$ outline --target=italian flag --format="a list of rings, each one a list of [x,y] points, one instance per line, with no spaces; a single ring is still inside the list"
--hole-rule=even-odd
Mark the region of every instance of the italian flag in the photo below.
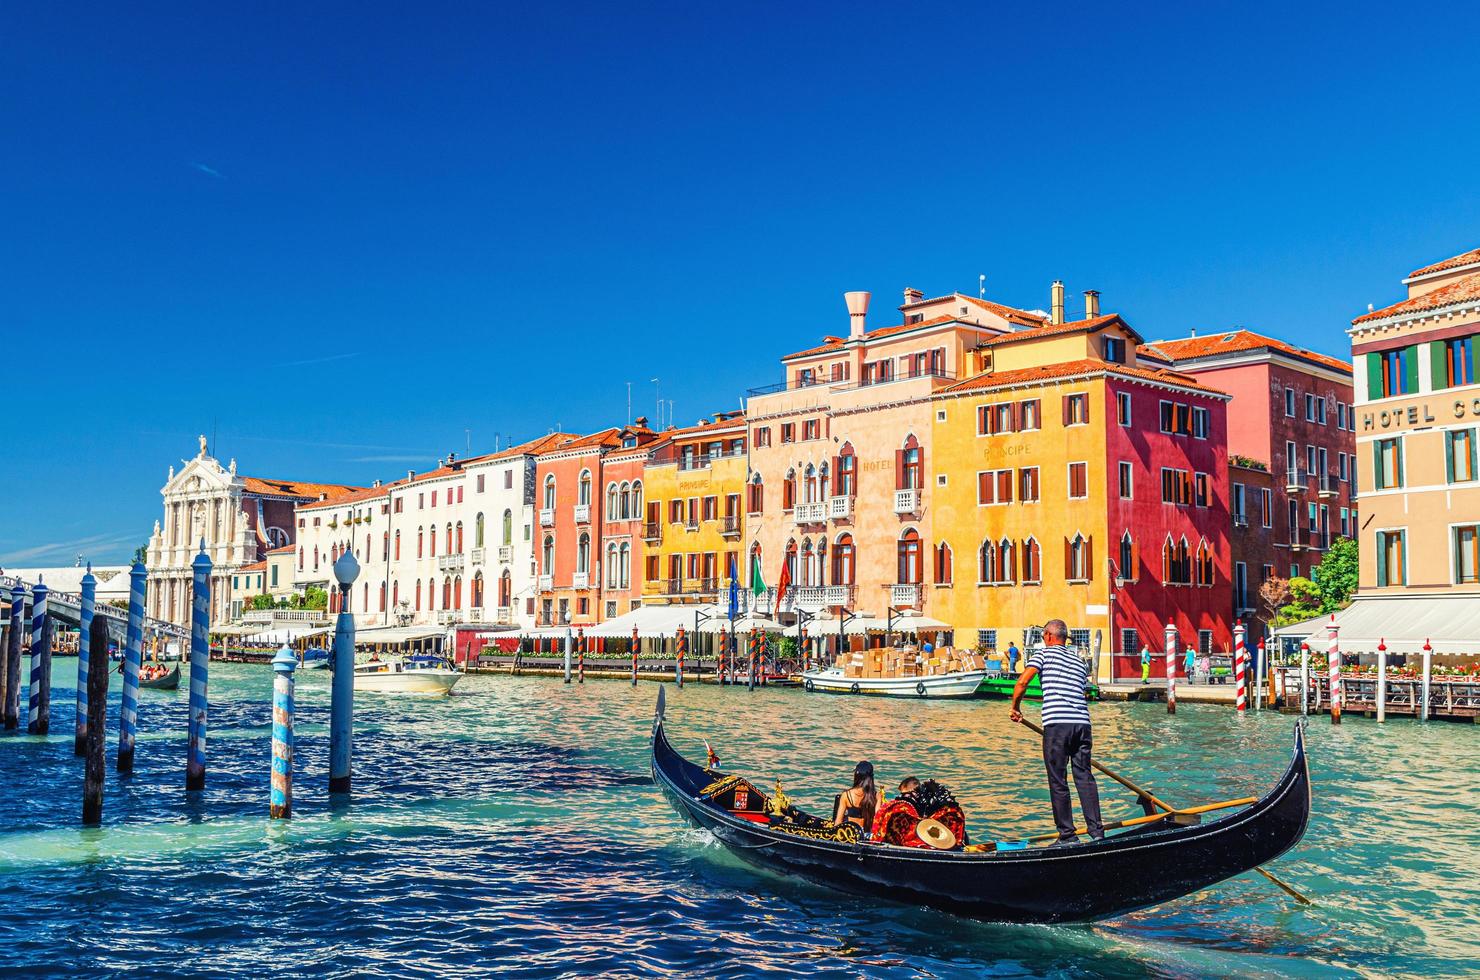
[[[751,592],[758,598],[763,598],[767,592],[767,587],[763,578],[761,562],[759,555],[752,555],[752,564],[750,576],[751,580]]]

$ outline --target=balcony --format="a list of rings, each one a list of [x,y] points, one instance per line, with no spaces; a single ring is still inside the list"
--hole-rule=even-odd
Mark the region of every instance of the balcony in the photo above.
[[[575,589],[585,589],[589,587],[589,573],[585,572],[575,572],[572,576],[572,587]]]
[[[834,585],[825,587],[825,605],[829,607],[836,607],[851,608],[853,603],[855,587],[851,585]]]
[[[795,590],[795,596],[794,607],[809,612],[816,612],[827,606],[827,589],[823,587],[803,587]]]
[[[458,622],[458,616],[459,614],[457,610],[438,610],[436,620],[439,625],[450,625]]]
[[[1232,515],[1232,525],[1236,528],[1247,528],[1249,524],[1247,515],[1242,513],[1236,513]]]
[[[472,565],[484,565],[486,549],[481,547],[472,549],[469,554],[469,560]]]
[[[1286,491],[1290,494],[1303,493],[1307,491],[1308,487],[1309,473],[1302,468],[1289,467],[1286,474]]]
[[[1318,485],[1318,495],[1324,499],[1330,499],[1339,495],[1341,482],[1333,472],[1320,475]]]
[[[1297,552],[1309,548],[1310,544],[1308,534],[1304,529],[1296,528],[1291,531],[1289,542],[1289,547],[1292,552]]]
[[[446,571],[458,571],[464,569],[466,562],[466,556],[460,553],[444,554],[438,558],[438,564],[439,570]]]
[[[577,504],[574,508],[574,519],[577,524],[590,524],[590,504]]]
[[[552,527],[555,523],[555,509],[552,507],[546,507],[540,509],[539,516],[540,523],[542,527]]]
[[[828,505],[822,502],[813,502],[811,503],[799,503],[794,507],[793,518],[796,524],[801,525],[821,524],[827,520],[827,509]]]
[[[687,517],[683,525],[687,531],[693,532],[699,530],[700,522],[697,516],[692,516]]]
[[[832,520],[851,520],[853,516],[854,497],[850,495],[833,496],[829,502],[829,515]]]
[[[650,521],[643,524],[642,538],[645,542],[652,543],[657,543],[662,541],[662,526],[661,522],[654,522]]]
[[[468,610],[467,614],[466,621],[470,623],[479,623],[483,622],[483,607],[473,607]]]
[[[917,583],[898,583],[890,586],[890,606],[898,608],[919,608],[921,599],[922,589],[921,585]]]
[[[894,513],[900,515],[911,515],[919,513],[921,506],[921,492],[919,488],[899,489],[894,492]]]
[[[498,547],[498,561],[502,564],[509,564],[512,560],[512,546],[507,545]]]
[[[740,519],[738,515],[732,514],[728,514],[724,516],[721,528],[721,535],[728,538],[738,538],[741,533]]]
[[[511,606],[498,606],[496,609],[496,622],[500,624],[508,625],[513,623],[513,612]]]
[[[540,574],[537,579],[537,587],[539,591],[544,592],[552,591],[553,585],[553,577],[549,574]]]

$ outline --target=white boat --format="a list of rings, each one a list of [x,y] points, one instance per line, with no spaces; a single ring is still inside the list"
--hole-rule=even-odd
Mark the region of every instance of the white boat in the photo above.
[[[331,669],[331,656],[329,651],[319,647],[312,647],[305,650],[301,656],[301,668],[310,670]]]
[[[842,668],[834,666],[806,671],[801,675],[804,689],[809,692],[902,697],[933,698],[959,698],[972,697],[981,683],[991,671],[979,669],[930,676],[879,678],[846,677]]]
[[[377,659],[358,664],[354,667],[354,690],[359,691],[429,695],[447,695],[463,675],[444,660],[432,657],[413,657],[406,660],[399,658]]]

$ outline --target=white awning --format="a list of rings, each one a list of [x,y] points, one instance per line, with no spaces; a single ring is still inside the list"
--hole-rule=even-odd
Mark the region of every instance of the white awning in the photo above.
[[[360,628],[356,630],[355,639],[356,644],[397,644],[445,635],[446,627],[421,625],[421,626]]]
[[[584,628],[587,637],[610,638],[630,637],[635,627],[640,637],[655,638],[675,637],[678,629],[693,631],[696,613],[715,613],[716,606],[705,604],[666,604],[662,605],[645,605],[604,623]]]
[[[1334,615],[1341,651],[1348,654],[1376,654],[1379,643],[1383,643],[1390,654],[1421,654],[1426,641],[1435,654],[1480,654],[1480,600],[1473,595],[1383,595],[1357,598],[1350,606]],[[1329,617],[1279,629],[1278,634],[1298,637],[1316,651],[1327,650],[1329,643],[1329,626],[1333,619]]]
[[[332,633],[333,628],[324,626],[312,627],[289,626],[286,625],[262,630],[261,626],[253,627],[255,631],[241,636],[242,640],[257,643],[290,643],[298,639]]]

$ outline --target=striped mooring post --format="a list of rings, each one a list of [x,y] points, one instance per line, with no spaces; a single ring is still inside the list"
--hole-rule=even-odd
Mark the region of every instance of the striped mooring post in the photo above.
[[[85,770],[82,819],[85,826],[101,824],[103,801],[104,780],[106,772],[106,713],[109,672],[107,623],[104,617],[94,616],[87,633],[88,680],[86,741],[84,754]]]
[[[583,627],[577,629],[577,683],[584,684],[584,659],[587,643]]]
[[[810,660],[811,646],[811,640],[805,626],[799,627],[799,653],[803,670],[808,670],[811,666]]]
[[[1376,720],[1380,723],[1385,722],[1385,707],[1387,687],[1386,679],[1387,667],[1387,650],[1384,639],[1380,639],[1377,651],[1377,673],[1375,697],[1376,705]]]
[[[1264,706],[1267,696],[1269,705],[1274,705],[1273,692],[1274,679],[1267,660],[1266,641],[1262,637],[1257,644],[1257,659],[1254,707],[1258,710]],[[1266,678],[1269,686],[1266,691]]]
[[[348,794],[351,789],[355,627],[352,614],[349,610],[352,586],[361,569],[351,551],[347,550],[334,562],[333,569],[340,592],[339,610],[334,627],[331,691],[330,751],[330,769],[329,790],[331,794]]]
[[[1422,666],[1421,697],[1419,721],[1426,721],[1430,718],[1431,698],[1432,649],[1429,639],[1426,638],[1422,651]]]
[[[12,591],[11,602],[11,625],[8,648],[5,659],[6,683],[5,699],[3,707],[5,730],[14,731],[18,729],[19,721],[20,682],[23,635],[28,629],[27,611],[29,603],[29,594],[24,584],[18,583]]]
[[[1310,652],[1308,643],[1302,642],[1300,649],[1301,667],[1300,687],[1301,707],[1300,713],[1303,717],[1308,714],[1310,699]]]
[[[147,571],[143,563],[135,561],[130,570],[130,587],[124,657],[117,764],[117,770],[122,774],[132,773],[134,763],[139,695],[139,678],[142,660],[143,632]],[[194,690],[194,670],[192,666],[190,689]]]
[[[274,676],[271,780],[269,816],[274,819],[289,818],[291,814],[294,743],[294,673],[298,663],[297,658],[288,645],[284,644],[272,661]]]
[[[48,610],[48,588],[39,580],[33,591],[33,601],[31,626],[30,675],[28,733],[34,735],[47,735],[49,731],[49,690],[51,625]]]
[[[1166,675],[1166,705],[1168,714],[1176,714],[1176,688],[1175,665],[1177,654],[1177,632],[1173,623],[1169,622],[1164,629]]]
[[[683,673],[684,660],[687,648],[688,639],[683,627],[678,627],[676,638],[676,654],[677,658],[675,679],[678,687],[682,687],[684,682]]]
[[[1328,627],[1329,633],[1328,662],[1331,723],[1335,725],[1341,724],[1342,697],[1341,662],[1338,634],[1339,629],[1333,613]]]
[[[563,683],[570,684],[572,679],[572,661],[574,638],[573,633],[568,626],[564,639],[563,650]]]
[[[12,596],[10,587],[0,582],[0,720],[3,720],[3,706],[8,696],[7,689],[7,671],[5,665],[8,654],[11,629],[11,616]]]
[[[1246,628],[1240,619],[1234,626],[1234,654],[1235,702],[1236,712],[1239,717],[1243,717],[1247,710],[1247,696],[1246,681],[1247,669]]]
[[[188,740],[186,778],[186,791],[201,791],[205,788],[206,762],[207,714],[208,707],[207,688],[209,665],[209,642],[208,637],[211,594],[210,577],[212,562],[205,552],[204,539],[192,564],[192,596],[191,617]]]
[[[90,561],[81,582],[81,594],[79,620],[78,655],[74,752],[75,756],[84,756],[86,752],[86,739],[88,727],[88,699],[90,695],[88,684],[91,623],[95,615],[96,591],[96,578],[92,574]]]
[[[753,691],[757,681],[757,662],[760,644],[758,628],[752,627],[749,639],[749,653],[748,690]]]
[[[631,682],[634,687],[638,685],[638,661],[640,644],[640,640],[637,626],[634,624],[631,642],[632,670],[632,678]]]

